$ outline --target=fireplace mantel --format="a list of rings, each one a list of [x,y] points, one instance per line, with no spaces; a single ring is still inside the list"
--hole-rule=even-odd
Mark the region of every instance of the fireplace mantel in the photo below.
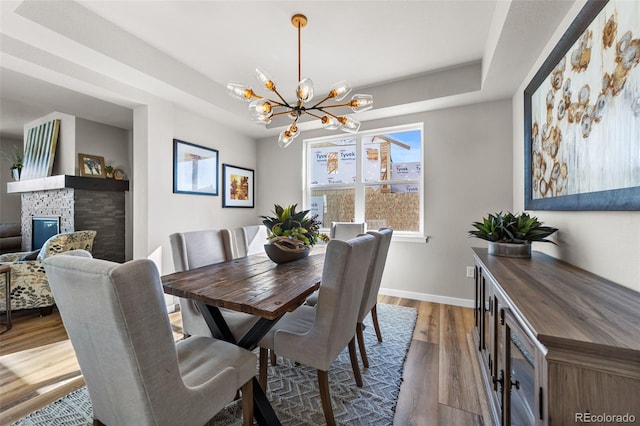
[[[69,188],[102,191],[129,191],[129,180],[119,180],[67,175],[58,175],[44,178],[26,180],[7,183],[7,193],[19,193],[41,191]]]

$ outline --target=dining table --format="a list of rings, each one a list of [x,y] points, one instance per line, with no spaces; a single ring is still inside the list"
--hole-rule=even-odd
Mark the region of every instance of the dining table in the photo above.
[[[287,263],[277,264],[264,254],[256,254],[227,261],[165,275],[161,277],[164,293],[192,300],[202,314],[214,338],[218,338],[237,345],[248,350],[254,350],[262,338],[285,313],[293,311],[305,302],[306,298],[320,287],[325,255],[324,245],[316,245],[307,257]],[[259,425],[277,425],[281,424],[256,377],[253,377],[254,415]],[[222,308],[254,315],[259,318],[245,335],[236,341],[220,310]]]

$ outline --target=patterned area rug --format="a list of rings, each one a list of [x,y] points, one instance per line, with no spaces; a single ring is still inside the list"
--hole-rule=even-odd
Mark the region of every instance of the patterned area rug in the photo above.
[[[364,333],[370,367],[362,370],[363,388],[356,388],[347,349],[342,352],[329,371],[329,381],[334,413],[337,423],[347,425],[392,425],[401,382],[403,366],[416,321],[416,309],[391,305],[378,304],[378,316],[384,343],[378,343],[370,317],[366,318]],[[297,365],[279,356],[278,365],[269,367],[268,397],[283,425],[325,425],[318,388],[316,370],[302,365]],[[33,413],[13,424],[21,426],[67,426],[72,425],[84,426],[92,424],[92,407],[86,388],[82,388],[38,411]],[[238,400],[230,404],[210,421],[207,425],[241,425],[241,406]]]

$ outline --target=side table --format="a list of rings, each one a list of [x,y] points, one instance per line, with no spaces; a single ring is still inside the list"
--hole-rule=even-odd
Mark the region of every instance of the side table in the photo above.
[[[5,274],[5,296],[6,304],[5,302],[6,314],[6,328],[0,332],[0,334],[6,332],[11,329],[11,293],[11,269],[10,265],[0,265],[0,274]]]

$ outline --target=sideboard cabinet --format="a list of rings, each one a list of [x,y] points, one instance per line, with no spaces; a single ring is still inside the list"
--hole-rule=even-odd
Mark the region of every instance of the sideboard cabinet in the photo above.
[[[488,255],[486,249],[474,248],[475,268],[475,298],[473,340],[480,367],[482,385],[486,393],[492,423],[499,425],[541,425],[640,423],[640,293],[607,280],[542,253],[534,252],[531,258],[510,258]]]

